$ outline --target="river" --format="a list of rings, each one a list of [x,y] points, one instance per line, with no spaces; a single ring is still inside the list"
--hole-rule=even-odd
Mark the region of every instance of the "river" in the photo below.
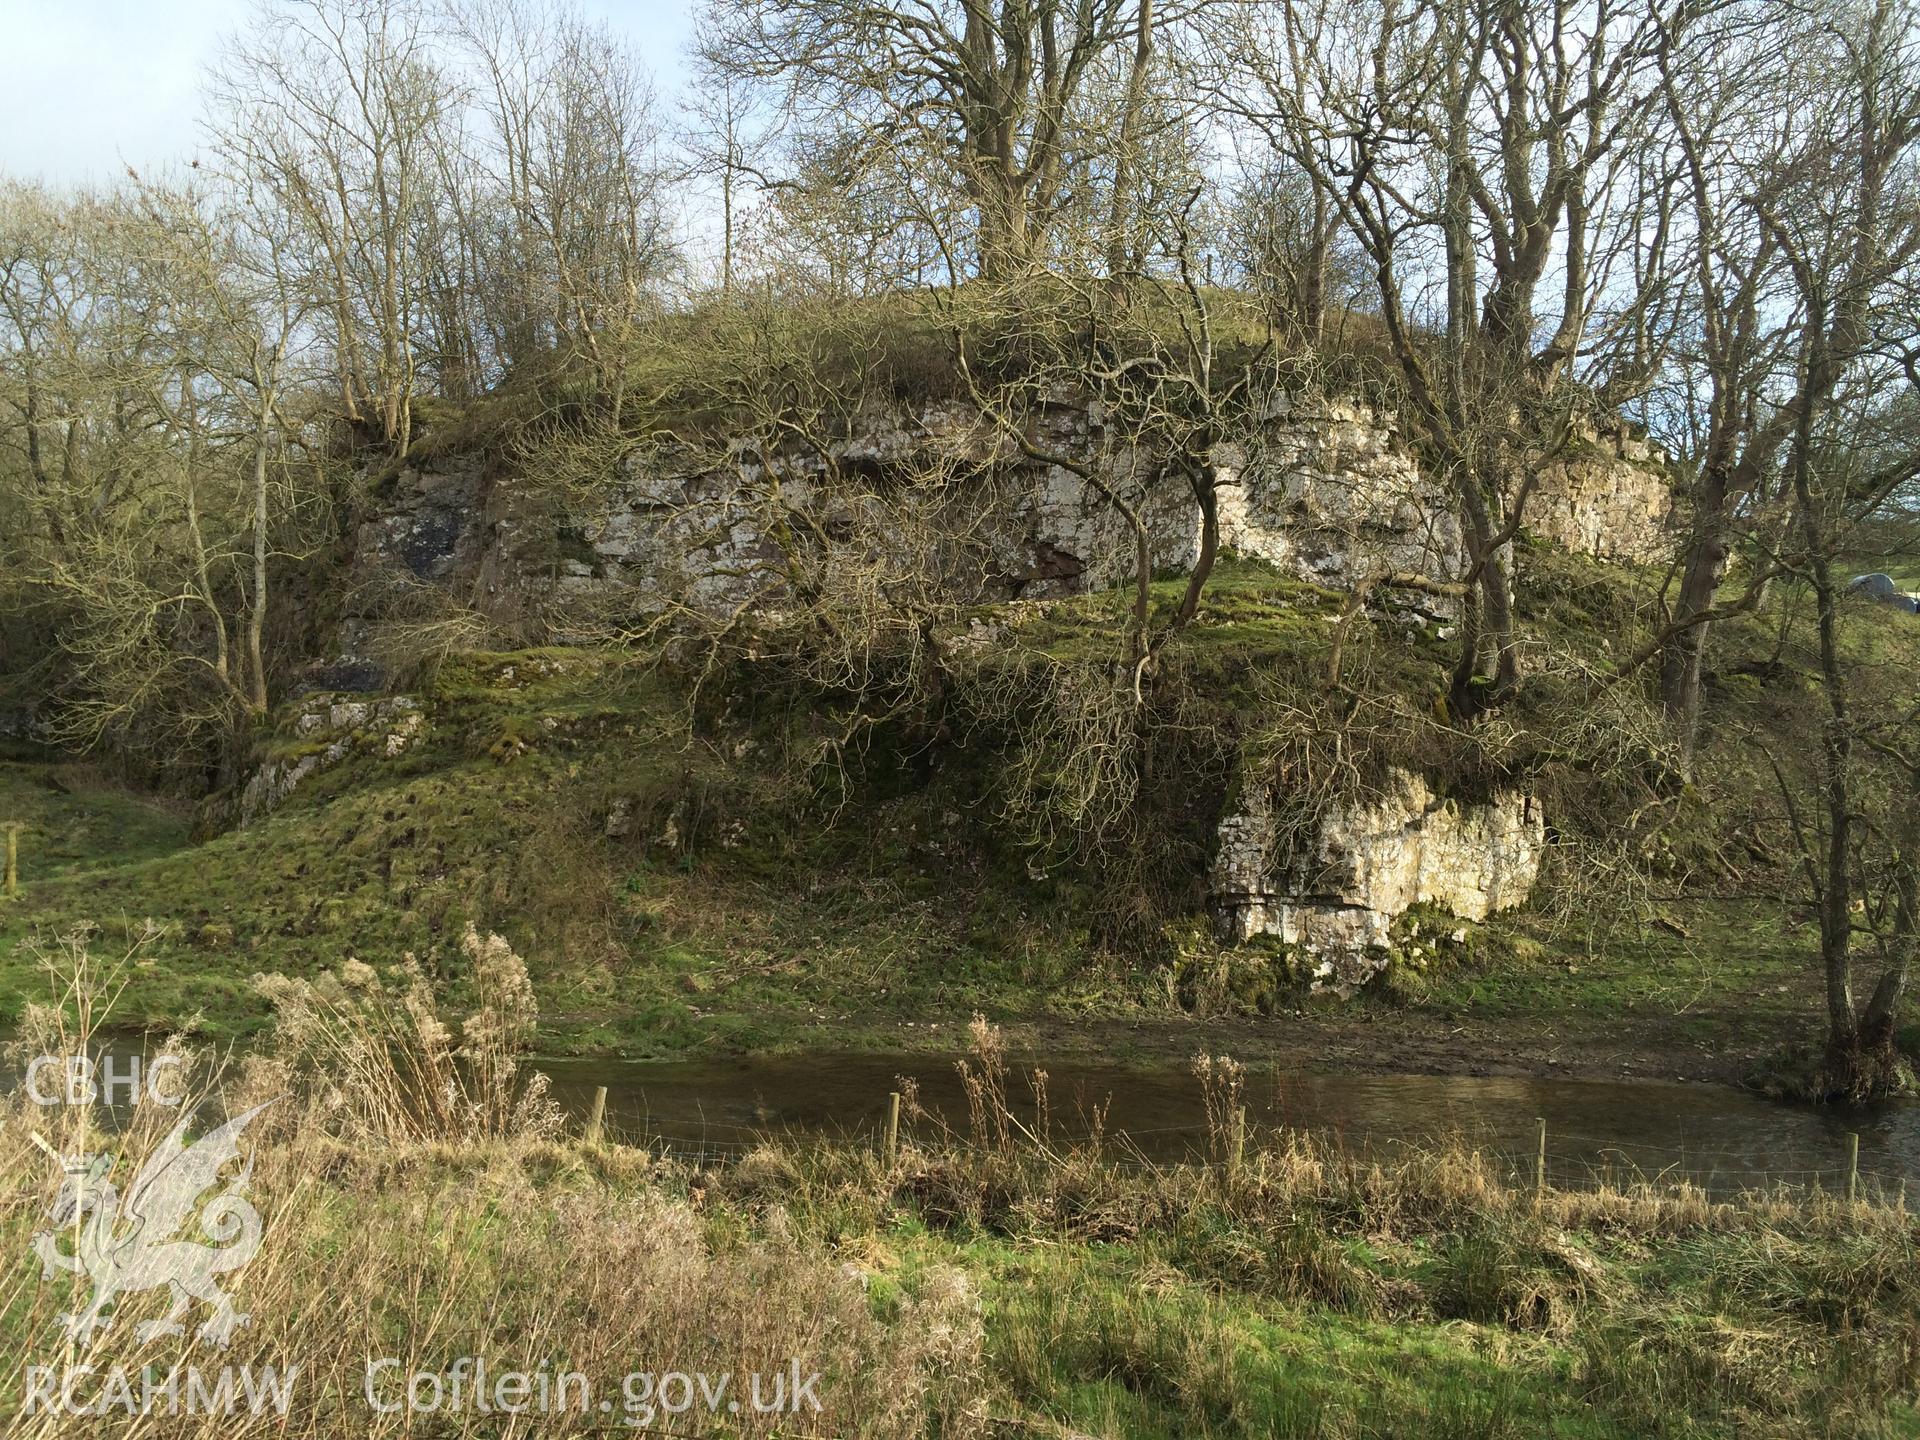
[[[1458,1140],[1498,1154],[1531,1176],[1541,1117],[1546,1121],[1550,1176],[1558,1183],[1581,1183],[1600,1173],[1686,1176],[1719,1193],[1776,1181],[1844,1187],[1851,1134],[1858,1134],[1862,1181],[1895,1190],[1909,1175],[1920,1181],[1920,1105],[1901,1103],[1855,1108],[1789,1106],[1725,1087],[1651,1082],[1248,1071],[1243,1098],[1255,1127],[1289,1127],[1379,1154],[1410,1143]],[[957,1129],[966,1129],[966,1102],[953,1061],[936,1057],[851,1054],[674,1063],[571,1060],[544,1062],[558,1099],[573,1113],[586,1114],[595,1087],[606,1085],[608,1133],[685,1150],[730,1153],[768,1134],[877,1134],[900,1076],[916,1080],[922,1106]],[[1085,1136],[1095,1108],[1106,1107],[1105,1132],[1151,1160],[1179,1159],[1205,1148],[1205,1118],[1199,1083],[1186,1071],[1074,1063],[1045,1065],[1053,1135],[1063,1140]],[[1031,1087],[1019,1070],[1008,1085],[1013,1108],[1029,1126],[1035,1123]]]
[[[1584,1185],[1598,1176],[1684,1177],[1720,1194],[1775,1182],[1845,1188],[1851,1136],[1857,1134],[1862,1182],[1893,1193],[1910,1177],[1920,1183],[1920,1102],[1892,1102],[1870,1107],[1789,1106],[1726,1087],[1638,1081],[1350,1074],[1249,1069],[1242,1096],[1255,1129],[1291,1129],[1382,1156],[1409,1144],[1458,1142],[1490,1152],[1524,1178],[1533,1175],[1541,1119],[1546,1121],[1549,1176],[1557,1184]],[[572,1116],[586,1117],[598,1087],[605,1086],[607,1136],[691,1156],[738,1154],[768,1137],[874,1138],[885,1123],[890,1093],[913,1081],[924,1115],[906,1117],[904,1133],[931,1137],[945,1124],[965,1136],[968,1107],[953,1057],[852,1053],[671,1062],[555,1058],[534,1063],[551,1078],[554,1096]],[[1048,1139],[1063,1144],[1086,1138],[1099,1111],[1116,1157],[1163,1162],[1203,1155],[1207,1130],[1200,1084],[1184,1067],[1149,1068],[1078,1062],[1047,1063]],[[1026,1126],[1041,1128],[1026,1067],[1016,1063],[1008,1081],[1010,1107]],[[142,1049],[137,1039],[116,1039],[105,1048],[120,1064]],[[0,1072],[0,1089],[12,1088],[19,1076]]]

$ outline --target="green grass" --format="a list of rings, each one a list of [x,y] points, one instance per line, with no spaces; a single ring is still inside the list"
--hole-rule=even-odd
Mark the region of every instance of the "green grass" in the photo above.
[[[849,1201],[857,1166],[801,1150],[781,1161],[790,1211],[802,1227],[842,1234],[880,1296],[940,1265],[982,1277],[989,1373],[1017,1412],[1073,1432],[1115,1436],[1536,1437],[1742,1436],[1912,1433],[1915,1376],[1899,1359],[1917,1298],[1905,1267],[1913,1236],[1902,1217],[1872,1239],[1767,1208],[1549,1196],[1538,1210],[1525,1197],[1477,1187],[1460,1156],[1399,1173],[1271,1154],[1250,1163],[1243,1188],[1183,1172],[1103,1172],[1092,1162],[914,1156],[874,1214]],[[721,1176],[720,1193],[749,1200],[769,1193],[759,1178],[742,1185]]]
[[[1424,1009],[1512,1027],[1523,1035],[1553,1025],[1576,1059],[1579,1046],[1617,1041],[1624,1030],[1638,1037],[1630,1052],[1664,1053],[1680,1066],[1726,1049],[1753,1055],[1793,1033],[1819,1005],[1811,936],[1784,927],[1777,902],[1704,896],[1666,901],[1658,923],[1627,923],[1592,934],[1521,919],[1509,920],[1481,950],[1477,963],[1443,970],[1420,988],[1416,1002]]]
[[[1537,1213],[1524,1196],[1477,1188],[1462,1157],[1380,1170],[1266,1154],[1237,1189],[1188,1170],[1134,1174],[1086,1160],[952,1156],[935,1148],[883,1180],[855,1159],[807,1149],[759,1156],[714,1181],[722,1203],[760,1203],[776,1194],[802,1232],[838,1234],[885,1313],[893,1295],[950,1266],[977,1279],[985,1317],[987,1373],[1008,1412],[1077,1433],[1121,1436],[1592,1437],[1910,1433],[1914,1378],[1897,1360],[1916,1297],[1905,1268],[1913,1237],[1903,1220],[1870,1236],[1756,1207],[1551,1197]]]
[[[7,911],[0,949],[0,1002],[13,1009],[42,990],[24,939],[90,921],[114,944],[159,920],[165,936],[144,953],[119,1012],[128,1024],[176,1024],[197,1015],[204,1034],[248,1035],[266,1020],[249,980],[259,970],[308,976],[352,953],[385,960],[413,950],[456,989],[462,981],[452,944],[468,922],[503,931],[537,959],[551,1046],[657,1056],[696,1048],[773,1049],[818,1043],[888,1045],[932,1004],[964,1016],[972,1007],[1031,1004],[1060,974],[1071,939],[1031,929],[1009,944],[997,896],[955,914],[953,873],[941,878],[919,865],[942,844],[939,813],[914,798],[881,805],[829,827],[813,811],[759,802],[774,783],[674,738],[667,708],[678,701],[647,676],[582,651],[460,657],[443,668],[429,696],[426,738],[398,758],[363,749],[305,782],[280,810],[250,826],[189,845],[185,821],[110,787],[90,784],[67,797],[45,787],[66,770],[43,766],[0,766],[0,794],[34,799],[21,899]],[[277,759],[313,750],[314,739],[279,733],[265,747]],[[33,849],[43,819],[68,837],[57,852]],[[626,815],[626,834],[606,833],[617,809]]]
[[[1122,1154],[915,1135],[888,1164],[863,1143],[769,1141],[732,1162],[692,1166],[613,1143],[575,1144],[550,1130],[499,1138],[379,1130],[379,1112],[308,1099],[296,1064],[296,1095],[250,1138],[251,1195],[269,1224],[261,1257],[231,1284],[257,1321],[235,1337],[232,1364],[300,1364],[309,1379],[292,1419],[158,1422],[160,1440],[246,1435],[342,1436],[365,1433],[358,1383],[367,1356],[404,1353],[423,1370],[481,1355],[491,1370],[578,1367],[600,1389],[634,1366],[746,1371],[763,1355],[823,1369],[822,1412],[779,1433],[932,1437],[1011,1433],[1320,1440],[1639,1440],[1648,1436],[1743,1440],[1915,1434],[1920,1301],[1913,1222],[1903,1209],[1818,1195],[1761,1194],[1715,1203],[1684,1187],[1537,1194],[1508,1186],[1474,1153],[1428,1149],[1377,1162],[1285,1132],[1254,1132],[1238,1167],[1143,1167]],[[17,1265],[0,1293],[0,1334],[21,1356],[44,1357],[70,1287]],[[0,1208],[0,1241],[19,1253],[53,1185],[25,1143],[0,1148],[0,1176],[17,1202]],[[487,1417],[446,1414],[434,1434],[492,1435]],[[21,1103],[0,1111],[0,1135],[48,1122]],[[128,1294],[117,1327],[156,1312],[158,1296]],[[19,1368],[0,1378],[0,1405],[18,1398]],[[580,1434],[590,1417],[553,1419],[554,1434]],[[171,1341],[138,1352],[165,1367]]]
[[[1887,573],[1899,588],[1909,591],[1920,591],[1920,533],[1916,532],[1914,516],[1900,513],[1882,520],[1859,531],[1854,548],[1839,558],[1834,569],[1843,581],[1860,574]]]
[[[132,865],[180,849],[186,842],[191,819],[185,808],[131,793],[86,767],[48,762],[0,762],[0,825],[15,823],[23,827],[19,845],[19,875],[24,886],[76,878],[93,869]]]
[[[1548,1388],[1558,1358],[1549,1351],[1537,1375],[1521,1376],[1494,1357],[1478,1335],[1455,1328],[1382,1322],[1316,1309],[1291,1311],[1193,1279],[1117,1248],[1027,1260],[1014,1247],[973,1247],[968,1256],[995,1274],[991,1357],[1015,1396],[1027,1407],[1074,1429],[1099,1434],[1173,1437],[1192,1434],[1316,1437],[1339,1433],[1516,1436],[1552,1433],[1556,1405]],[[1582,1426],[1557,1433],[1602,1435],[1605,1428]]]
[[[621,656],[564,648],[452,657],[421,692],[425,734],[399,756],[366,746],[305,782],[279,811],[250,827],[189,844],[187,817],[65,765],[0,764],[0,803],[25,819],[22,898],[0,914],[0,1015],[41,992],[26,938],[91,921],[113,941],[159,920],[165,936],[142,956],[121,1012],[131,1024],[198,1023],[211,1036],[246,1037],[267,1020],[250,980],[260,970],[309,976],[350,954],[384,962],[413,951],[456,993],[465,981],[454,943],[468,922],[505,934],[534,967],[549,1050],[627,1055],[939,1047],[975,1009],[1005,1022],[1022,1045],[1153,1061],[1184,1056],[1213,1034],[1244,1055],[1364,1055],[1375,1067],[1473,1065],[1493,1049],[1525,1067],[1733,1078],[1816,1013],[1806,935],[1777,901],[1785,886],[1768,773],[1748,737],[1797,734],[1815,697],[1792,667],[1740,673],[1777,649],[1771,620],[1722,629],[1700,793],[1667,808],[1643,841],[1658,861],[1662,925],[1585,905],[1576,923],[1508,916],[1425,968],[1396,967],[1380,991],[1346,1007],[1308,996],[1281,958],[1256,948],[1231,958],[1223,1003],[1192,1012],[1181,956],[1207,944],[1201,909],[1214,820],[1249,756],[1268,744],[1274,696],[1317,707],[1340,596],[1231,560],[1210,585],[1194,626],[1167,649],[1161,683],[1183,696],[1168,761],[1141,802],[1162,818],[1144,880],[1025,844],[1005,813],[1003,741],[965,725],[940,748],[880,733],[843,794],[791,760],[818,740],[820,704],[765,667],[720,679],[690,740],[677,682]],[[1378,743],[1424,767],[1448,737],[1421,712],[1444,687],[1449,646],[1428,627],[1365,618],[1348,637],[1347,684],[1395,719]],[[1532,637],[1562,650],[1633,632],[1646,578],[1534,548],[1523,551],[1521,616]],[[1041,658],[1086,666],[1123,652],[1125,596],[1111,593],[999,609],[1008,631],[973,682],[992,687]],[[294,730],[290,709],[261,741],[262,756],[287,759],[324,743]],[[1912,636],[1871,625],[1859,637],[1895,669],[1911,660]],[[1544,727],[1564,700],[1548,680],[1515,718]],[[1150,918],[1144,933],[1119,942],[1106,927],[1128,905]],[[1155,585],[1157,614],[1177,603],[1180,581]]]

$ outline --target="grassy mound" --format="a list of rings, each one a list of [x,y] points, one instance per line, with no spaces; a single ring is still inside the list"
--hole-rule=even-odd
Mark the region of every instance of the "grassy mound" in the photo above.
[[[1015,753],[1020,742],[953,697],[941,728],[880,723],[829,766],[818,759],[852,702],[805,687],[772,657],[738,664],[694,694],[672,668],[584,647],[457,656],[419,689],[422,731],[398,751],[362,737],[258,822],[190,845],[186,819],[66,766],[0,764],[0,815],[24,818],[22,898],[0,911],[0,1007],[13,1012],[39,986],[31,941],[90,921],[116,942],[160,921],[162,938],[143,948],[120,1012],[127,1021],[243,1036],[265,1021],[254,974],[312,975],[351,954],[383,962],[410,951],[454,995],[470,982],[454,942],[469,923],[507,935],[532,964],[549,1049],[653,1056],[695,1049],[912,1048],[937,1044],[976,1009],[1005,1020],[1023,1045],[1187,1055],[1202,1024],[1241,1048],[1308,1048],[1330,1062],[1427,1069],[1485,1065],[1734,1077],[1814,1009],[1807,940],[1778,901],[1787,867],[1764,749],[1798,754],[1817,698],[1775,620],[1723,629],[1701,777],[1634,829],[1609,784],[1558,753],[1593,684],[1643,622],[1644,577],[1533,549],[1522,555],[1522,621],[1544,662],[1520,705],[1468,751],[1431,711],[1450,653],[1437,625],[1410,614],[1367,615],[1349,629],[1339,692],[1323,682],[1344,599],[1243,562],[1223,565],[1194,625],[1166,654],[1148,760],[1126,842],[1093,854],[1032,822],[1034,795],[1059,776]],[[1548,784],[1557,844],[1538,913],[1511,917],[1390,973],[1381,991],[1346,1009],[1308,994],[1286,956],[1259,946],[1225,953],[1208,936],[1203,906],[1215,824],[1251,765],[1295,760],[1302,714],[1325,736],[1359,716],[1373,757],[1474,784],[1490,763]],[[1123,595],[988,607],[970,681],[979,692],[1014,693],[1050,665],[1097,667],[1122,647]],[[1577,827],[1641,848],[1633,906],[1606,911]],[[297,703],[257,745],[261,761],[289,764],[327,749],[332,733],[302,733]],[[1862,613],[1859,640],[1906,661],[1920,639]]]

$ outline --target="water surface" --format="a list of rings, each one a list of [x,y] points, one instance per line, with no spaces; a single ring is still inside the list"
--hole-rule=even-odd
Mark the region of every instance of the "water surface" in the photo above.
[[[1411,1144],[1461,1143],[1489,1152],[1526,1179],[1533,1175],[1540,1119],[1546,1120],[1549,1175],[1561,1185],[1640,1175],[1691,1179],[1719,1193],[1780,1182],[1841,1188],[1845,1183],[1851,1134],[1858,1133],[1862,1181],[1893,1193],[1910,1177],[1920,1183],[1920,1102],[1893,1102],[1871,1107],[1793,1107],[1725,1087],[1644,1081],[1293,1073],[1271,1068],[1247,1070],[1242,1098],[1253,1126],[1292,1129],[1382,1156]],[[610,1137],[695,1157],[736,1155],[769,1137],[877,1140],[894,1090],[915,1089],[924,1114],[904,1120],[907,1138],[969,1133],[968,1107],[954,1057],[857,1053],[672,1062],[560,1059],[535,1062],[551,1078],[554,1096],[571,1115],[585,1119],[598,1086],[607,1087],[606,1128]],[[1045,1117],[1037,1105],[1028,1064],[1015,1064],[1008,1082],[1009,1106],[1027,1128],[1055,1145],[1081,1141],[1098,1128],[1118,1157],[1160,1162],[1204,1156],[1208,1143],[1202,1086],[1184,1066],[1149,1068],[1081,1062],[1047,1063]],[[101,1048],[120,1068],[143,1048],[137,1038],[116,1038]],[[0,1090],[20,1082],[14,1070],[0,1073]]]
[[[1249,1070],[1243,1097],[1254,1125],[1291,1127],[1379,1153],[1410,1143],[1460,1141],[1498,1154],[1531,1173],[1540,1117],[1547,1121],[1550,1174],[1569,1183],[1600,1172],[1686,1175],[1721,1191],[1777,1181],[1844,1185],[1850,1132],[1858,1133],[1861,1175],[1894,1190],[1909,1175],[1920,1181],[1920,1106],[1905,1102],[1854,1108],[1788,1106],[1724,1087],[1636,1081],[1334,1074]],[[666,1063],[574,1060],[542,1062],[563,1105],[585,1115],[596,1086],[606,1085],[609,1133],[681,1148],[727,1154],[767,1134],[872,1136],[883,1126],[890,1093],[910,1076],[927,1111],[964,1134],[968,1108],[953,1060],[923,1054],[892,1056],[859,1054]],[[1104,1106],[1106,1135],[1156,1161],[1203,1153],[1207,1132],[1201,1087],[1185,1068],[1157,1070],[1083,1063],[1048,1063],[1050,1133],[1063,1140],[1085,1137]],[[1032,1088],[1019,1070],[1008,1086],[1013,1109],[1027,1125],[1038,1128]]]

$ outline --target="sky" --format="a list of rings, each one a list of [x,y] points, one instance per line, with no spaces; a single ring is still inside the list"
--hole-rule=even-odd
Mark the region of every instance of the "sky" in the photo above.
[[[0,86],[0,176],[68,184],[110,181],[131,167],[147,173],[191,156],[199,145],[197,80],[204,66],[216,55],[223,39],[249,17],[255,0],[0,0],[0,36],[6,52]],[[669,100],[677,85],[681,49],[691,29],[692,0],[580,0],[581,10],[628,38],[651,68],[663,100]]]

